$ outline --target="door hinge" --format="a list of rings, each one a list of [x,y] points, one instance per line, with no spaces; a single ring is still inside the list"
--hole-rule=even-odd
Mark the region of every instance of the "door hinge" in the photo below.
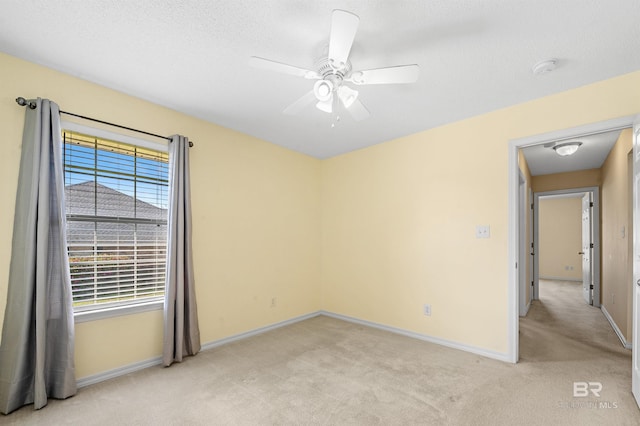
[[[531,210],[535,209],[534,208],[534,204],[532,202],[530,205]]]
[[[592,202],[590,202],[590,207],[594,207],[594,203]]]
[[[590,248],[594,248],[594,243],[590,243]]]
[[[594,285],[592,283],[590,286],[591,291],[592,290],[594,289]]]

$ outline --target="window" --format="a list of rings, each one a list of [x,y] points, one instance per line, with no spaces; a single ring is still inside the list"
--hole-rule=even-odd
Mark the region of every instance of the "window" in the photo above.
[[[80,313],[110,310],[162,301],[165,287],[168,189],[168,152],[66,130],[63,133],[63,148],[68,250],[74,311]]]

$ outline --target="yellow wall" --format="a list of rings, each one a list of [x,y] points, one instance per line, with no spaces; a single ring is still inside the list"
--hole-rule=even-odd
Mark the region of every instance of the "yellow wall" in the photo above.
[[[508,141],[519,138],[630,115],[640,111],[640,71],[623,76],[468,119],[326,160],[322,164],[323,249],[322,306],[327,310],[501,353],[507,353],[508,228]],[[491,225],[491,239],[475,239],[475,225]],[[432,315],[428,318],[421,313],[424,302],[432,305]]]
[[[15,200],[23,110],[14,103],[15,96],[52,98],[67,110],[163,134],[184,133],[196,142],[192,157],[195,268],[202,342],[207,342],[321,309],[407,329],[501,354],[507,353],[508,140],[633,114],[640,111],[640,71],[631,74],[500,110],[322,161],[294,153],[256,139],[48,69],[0,54],[0,115],[6,151],[0,160],[3,200]],[[76,358],[79,378],[160,355],[160,312],[151,312],[119,318],[78,324]],[[13,202],[0,206],[0,292],[0,306],[4,309],[12,228]],[[491,225],[491,239],[475,239],[475,225]],[[432,304],[432,317],[422,315],[422,303]],[[277,307],[270,308],[271,297],[277,297]]]
[[[572,198],[540,198],[539,203],[538,215],[539,257],[539,274],[540,278],[582,281],[582,256],[577,253],[581,251],[582,241],[582,198],[570,197]]]
[[[621,134],[616,144],[610,153],[602,168],[602,290],[601,294],[602,304],[627,340],[631,341],[632,293],[632,277],[628,275],[630,258],[630,241],[633,237],[629,215],[630,203],[630,184],[628,164],[628,155],[632,148],[632,129],[626,129]]]
[[[599,187],[602,180],[601,173],[601,169],[590,169],[580,171],[534,176],[532,180],[532,185],[534,192],[542,192],[566,189],[573,189],[587,187]]]
[[[204,343],[319,310],[320,272],[320,161],[186,115],[0,53],[0,120],[3,137],[3,154],[0,159],[1,198],[7,202],[0,204],[0,320],[4,317],[15,196],[17,183],[24,110],[13,101],[17,96],[50,98],[65,110],[161,134],[184,134],[196,142],[191,154],[192,197],[194,241],[194,263],[201,336]],[[76,325],[76,365],[79,378],[159,356],[161,352],[162,328],[162,312],[156,311]],[[276,297],[276,307],[271,307],[272,297]]]

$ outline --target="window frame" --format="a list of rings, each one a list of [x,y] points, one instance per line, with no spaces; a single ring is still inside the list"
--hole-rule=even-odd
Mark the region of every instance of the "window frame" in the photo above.
[[[164,309],[164,297],[160,298],[136,302],[127,302],[120,304],[107,303],[106,306],[93,309],[86,309],[76,310],[74,307],[74,322],[79,323],[139,313]],[[62,120],[61,125],[61,131],[76,132],[94,137],[141,147],[158,151],[169,152],[169,142],[161,143],[119,133],[70,121]],[[65,143],[62,139],[60,143]]]

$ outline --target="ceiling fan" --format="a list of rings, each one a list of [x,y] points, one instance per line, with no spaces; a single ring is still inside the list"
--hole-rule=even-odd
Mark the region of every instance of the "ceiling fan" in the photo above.
[[[259,68],[279,72],[312,80],[317,80],[312,90],[287,107],[283,112],[290,115],[298,114],[305,107],[315,102],[318,109],[327,113],[331,113],[337,109],[339,103],[347,109],[355,120],[359,121],[368,118],[370,113],[358,98],[358,91],[344,83],[350,83],[357,85],[412,83],[418,80],[419,68],[417,64],[393,66],[366,70],[353,71],[349,56],[355,37],[360,18],[352,13],[337,9],[332,12],[331,28],[327,53],[316,62],[316,70],[310,70],[255,56],[250,58],[250,65]]]

